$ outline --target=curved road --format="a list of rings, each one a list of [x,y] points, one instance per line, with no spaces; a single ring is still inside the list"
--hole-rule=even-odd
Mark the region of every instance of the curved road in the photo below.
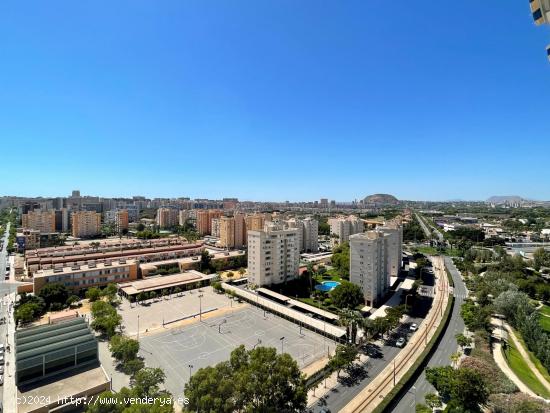
[[[460,315],[460,308],[466,296],[467,292],[465,285],[458,271],[454,265],[450,257],[445,256],[445,263],[451,274],[454,282],[454,292],[455,300],[453,309],[449,323],[442,338],[427,364],[430,367],[448,365],[450,364],[450,356],[457,351],[458,347],[455,337],[456,334],[464,332],[464,323]],[[407,391],[392,411],[394,413],[407,413],[414,412],[416,403],[425,403],[424,396],[431,392],[436,392],[431,384],[427,382],[423,371],[412,386],[410,385]]]

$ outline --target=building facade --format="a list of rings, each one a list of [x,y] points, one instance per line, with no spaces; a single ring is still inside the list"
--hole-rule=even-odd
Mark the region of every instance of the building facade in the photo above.
[[[157,211],[156,220],[156,224],[162,229],[166,229],[174,227],[178,225],[179,221],[179,217],[178,210],[170,208],[159,208]]]
[[[36,230],[42,233],[51,233],[56,231],[56,216],[54,210],[32,210],[27,213],[22,215],[22,227],[28,229]]]
[[[351,235],[349,238],[350,248],[350,282],[360,287],[363,293],[366,305],[371,307],[380,303],[380,301],[389,290],[389,277],[387,263],[387,237],[385,233],[374,231],[369,231],[365,233]]]
[[[289,280],[294,279],[298,276],[300,255],[299,254],[298,236],[297,229],[293,228],[289,228],[278,222],[274,222],[266,224],[263,230],[254,230],[248,231],[248,276],[251,283],[257,286],[261,286],[281,283]]]
[[[218,210],[206,210],[202,211],[197,211],[196,216],[196,228],[199,235],[211,235],[212,228],[211,223],[212,219],[216,218],[220,218],[222,216],[222,212]]]
[[[352,216],[344,217],[332,218],[328,220],[330,227],[331,244],[333,245],[341,244],[349,241],[350,236],[356,234],[364,232],[364,224],[362,220],[355,216],[351,215]]]
[[[76,211],[71,214],[71,220],[72,236],[78,238],[88,237],[92,237],[98,235],[101,230],[101,214],[93,211]]]
[[[400,273],[402,264],[402,254],[403,232],[401,220],[398,218],[387,222],[382,226],[377,227],[376,231],[384,233],[387,237],[386,239],[387,249],[387,270],[390,277],[398,277]]]
[[[103,287],[110,283],[116,283],[136,280],[138,275],[138,260],[131,260],[119,259],[121,260],[108,262],[84,265],[78,265],[74,264],[69,267],[60,267],[37,271],[33,276],[34,287],[33,288],[35,295],[48,283],[61,283],[70,291],[76,293],[81,290],[93,287]]]

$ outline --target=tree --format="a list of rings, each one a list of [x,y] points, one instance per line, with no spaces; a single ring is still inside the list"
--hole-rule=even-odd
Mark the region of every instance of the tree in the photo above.
[[[457,366],[458,361],[460,360],[461,355],[459,352],[455,352],[450,355],[450,360],[452,364],[452,366]]]
[[[349,278],[350,260],[350,251],[348,242],[344,242],[333,249],[333,254],[331,258],[331,262],[339,276],[345,278]]]
[[[68,293],[67,289],[64,284],[58,283],[49,283],[42,287],[37,295],[43,299],[48,309],[51,309],[53,305],[55,309],[64,306],[68,298]]]
[[[466,347],[471,345],[472,341],[472,340],[463,334],[461,333],[455,335],[456,340],[458,345],[462,348]]]
[[[533,254],[533,264],[534,268],[538,271],[542,267],[550,267],[550,251],[547,251],[543,248],[538,248]]]
[[[437,394],[433,393],[429,393],[425,395],[426,406],[427,405],[433,412],[433,409],[438,408],[442,406],[442,403],[440,398]]]
[[[240,269],[239,267],[238,273],[240,276],[241,277],[246,273],[246,269],[242,267]]]
[[[196,411],[226,413],[238,411],[243,412],[301,412],[306,408],[307,394],[304,377],[295,362],[288,353],[278,354],[275,348],[258,347],[248,351],[241,345],[232,352],[229,360],[210,367],[199,369],[191,378],[185,387],[185,394],[189,399],[188,411]]]
[[[335,306],[342,309],[353,309],[364,302],[364,297],[362,291],[360,287],[354,284],[347,282],[343,281],[340,285],[335,288],[330,292],[330,296]]]
[[[417,404],[415,407],[415,412],[418,413],[432,413],[433,410],[431,409],[427,406],[423,404]]]
[[[111,303],[115,301],[116,299],[117,294],[118,290],[116,284],[112,283],[110,283],[101,291],[101,295],[107,298]]]
[[[201,255],[199,265],[199,270],[202,272],[206,271],[211,269],[211,258],[208,251],[206,249],[201,252]]]
[[[136,358],[139,351],[139,341],[120,335],[114,335],[111,339],[109,344],[109,348],[113,357],[120,362],[125,362]]]
[[[462,407],[475,411],[479,405],[485,404],[489,396],[486,385],[481,376],[477,371],[467,368],[458,368],[453,379],[453,384],[451,390],[451,399],[456,402]]]
[[[143,223],[139,223],[136,227],[136,230],[139,232],[141,232],[145,230],[145,225]]]
[[[120,326],[121,321],[121,317],[113,306],[106,302],[102,301],[97,301],[92,304],[91,310],[93,318],[94,318],[91,324],[92,328],[104,334],[108,337],[112,337],[115,333],[116,329]]]
[[[231,278],[235,275],[234,274],[232,271],[230,271],[226,273],[226,277]]]
[[[98,300],[100,298],[101,294],[100,288],[92,287],[86,291],[85,296],[90,302],[94,302]]]
[[[331,369],[337,371],[337,375],[339,378],[340,371],[344,368],[350,367],[357,357],[358,351],[355,346],[351,345],[338,345],[335,350],[335,354],[330,357],[328,365]]]
[[[72,306],[80,301],[80,297],[79,297],[76,295],[72,295],[68,297],[67,302],[66,300],[67,305]]]
[[[161,368],[144,368],[135,374],[133,381],[133,390],[142,397],[158,397],[166,393],[160,390],[160,386],[165,382],[165,375]]]

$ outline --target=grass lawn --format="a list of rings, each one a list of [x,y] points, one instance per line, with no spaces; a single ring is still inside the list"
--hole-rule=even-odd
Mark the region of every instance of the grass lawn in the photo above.
[[[539,317],[539,322],[542,328],[548,333],[550,333],[550,317],[546,316],[541,314]]]
[[[548,305],[543,305],[539,310],[541,313],[546,315],[550,317],[550,306]]]
[[[503,353],[510,367],[522,382],[530,388],[535,393],[545,398],[550,398],[550,394],[531,371],[523,359],[512,341],[510,340],[506,349]]]

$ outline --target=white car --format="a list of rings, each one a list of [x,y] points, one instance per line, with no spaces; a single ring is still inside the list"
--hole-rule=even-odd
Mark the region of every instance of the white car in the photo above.
[[[0,386],[3,385],[4,381],[3,375],[0,375]]]
[[[400,348],[404,347],[406,340],[405,342],[405,338],[401,337],[396,341],[396,346]]]
[[[414,324],[411,324],[409,328],[411,332],[412,330],[413,332],[418,330],[418,325],[416,323],[412,323]]]
[[[4,374],[4,366],[0,366],[0,375]]]

